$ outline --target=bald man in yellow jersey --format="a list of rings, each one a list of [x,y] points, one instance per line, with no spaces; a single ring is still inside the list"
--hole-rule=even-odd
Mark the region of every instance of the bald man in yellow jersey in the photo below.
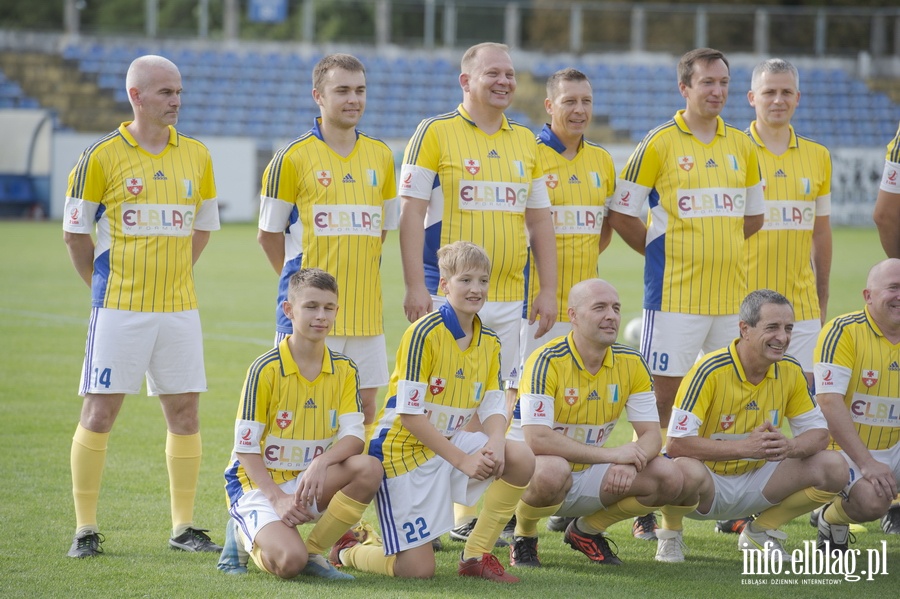
[[[708,352],[726,346],[737,328],[737,313],[747,288],[745,239],[757,232],[763,224],[763,200],[757,156],[749,136],[725,123],[720,116],[728,95],[730,72],[726,57],[716,49],[702,48],[687,52],[678,63],[679,90],[686,101],[686,108],[677,112],[673,119],[652,130],[640,143],[619,175],[615,196],[609,207],[609,223],[633,249],[646,256],[643,327],[641,349],[653,373],[660,423],[667,424],[678,385],[701,351]],[[642,207],[649,200],[650,214],[647,225],[642,221]]]
[[[739,336],[727,347],[706,355],[692,367],[680,386],[668,428],[668,454],[685,477],[680,497],[663,508],[656,559],[665,562],[684,562],[683,519],[731,519],[755,512],[760,514],[741,531],[738,549],[780,555],[780,561],[791,564],[791,555],[781,544],[788,536],[779,529],[795,517],[831,500],[846,483],[848,471],[839,453],[827,450],[828,432],[824,416],[811,395],[799,363],[787,353],[793,326],[793,308],[784,296],[770,289],[752,291],[740,306]],[[789,438],[780,429],[786,417],[793,435]]]
[[[70,452],[77,528],[69,555],[78,559],[102,554],[97,506],[109,435],[126,394],[138,394],[146,374],[148,394],[159,396],[167,426],[166,459],[168,467],[173,531],[169,543],[172,548],[188,551],[218,552],[222,549],[191,521],[202,450],[199,428],[199,393],[206,390],[201,329],[193,280],[193,266],[219,223],[214,176],[209,152],[202,143],[178,133],[174,128],[181,104],[182,82],[177,66],[160,56],[143,56],[131,63],[126,76],[126,87],[135,118],[86,149],[69,177],[64,222],[65,240],[74,268],[91,289],[92,307],[80,392],[85,398]],[[90,234],[96,228],[96,244]]]
[[[887,147],[884,167],[873,217],[878,230],[883,248],[887,256],[893,258],[900,258],[900,127]]]
[[[863,310],[840,316],[826,324],[821,333],[816,348],[815,381],[818,401],[827,420],[833,448],[839,450],[850,466],[850,481],[841,498],[833,502],[818,518],[819,544],[829,542],[831,550],[847,550],[850,524],[882,517],[882,528],[889,534],[900,533],[900,508],[890,505],[897,493],[900,476],[900,259],[888,258],[871,267],[863,294],[865,305]]]
[[[536,454],[535,474],[516,509],[517,521],[514,541],[509,550],[512,566],[539,567],[537,528],[538,519],[555,514],[578,518],[568,524],[563,541],[598,565],[619,565],[623,563],[609,545],[606,528],[626,518],[644,516],[656,508],[675,499],[682,486],[681,474],[672,461],[660,456],[659,424],[650,372],[640,353],[629,347],[615,343],[621,321],[619,296],[613,285],[594,277],[577,283],[566,296],[572,332],[551,341],[534,352],[526,362],[516,412],[508,438],[522,437]],[[625,415],[637,433],[637,440],[614,447],[608,443],[615,426]]]

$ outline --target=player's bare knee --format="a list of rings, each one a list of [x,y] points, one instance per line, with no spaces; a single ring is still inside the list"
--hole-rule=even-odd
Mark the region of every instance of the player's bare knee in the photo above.
[[[532,451],[526,444],[519,442],[507,442],[505,453],[505,461],[506,463],[505,472],[502,478],[510,484],[518,486],[523,486],[528,485],[535,471],[535,457]]]
[[[656,458],[650,462],[653,478],[656,483],[656,494],[659,498],[660,502],[670,501],[677,497],[681,494],[684,483],[684,477],[680,470],[670,460],[663,458]]]
[[[826,450],[812,456],[806,469],[815,479],[812,486],[823,491],[838,493],[845,487],[849,478],[849,469],[845,460],[838,452]]]
[[[394,576],[404,578],[411,578],[428,579],[434,576],[436,567],[433,555],[431,560],[423,559],[410,559],[416,557],[411,555],[404,555],[405,552],[401,552],[398,556],[394,569]]]
[[[887,512],[894,498],[885,492],[880,497],[874,487],[869,481],[863,479],[852,487],[848,499],[845,504],[845,509],[851,517],[862,522],[878,519]]]

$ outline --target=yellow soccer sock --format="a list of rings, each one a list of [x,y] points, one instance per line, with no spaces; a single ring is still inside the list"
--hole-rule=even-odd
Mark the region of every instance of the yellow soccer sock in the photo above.
[[[369,446],[376,429],[378,422],[376,420],[371,423],[365,426],[365,441],[363,453],[368,455]]]
[[[527,486],[514,486],[501,479],[496,479],[488,488],[484,495],[484,503],[476,524],[471,533],[465,545],[463,559],[479,558],[486,553],[490,553],[501,532],[512,516],[521,497]]]
[[[677,506],[667,505],[660,508],[662,516],[661,521],[661,528],[666,530],[677,531],[683,530],[683,518],[688,514],[696,510],[700,502],[689,506]]]
[[[394,576],[394,570],[397,557],[396,555],[385,556],[383,547],[368,545],[357,544],[341,552],[339,558],[342,564],[361,571],[382,574],[390,576]]]
[[[337,491],[331,500],[327,508],[316,523],[306,540],[307,551],[311,554],[321,554],[327,550],[360,519],[367,506],[349,497],[341,491]]]
[[[469,522],[477,517],[478,513],[477,503],[471,506],[467,506],[462,504],[454,503],[454,517],[455,527],[457,527],[468,522]]]
[[[827,523],[837,525],[846,525],[859,523],[857,521],[849,517],[843,507],[843,500],[839,500],[833,502],[830,506],[821,513],[820,517],[824,518]]]
[[[767,509],[751,522],[751,531],[760,531],[777,529],[799,515],[807,513],[833,499],[837,493],[822,491],[811,486],[792,493],[779,504]]]
[[[667,439],[667,427],[660,427],[661,443],[661,447],[660,454],[664,453],[666,449]]]
[[[588,534],[597,534],[603,532],[614,523],[633,517],[646,515],[654,510],[654,506],[646,506],[642,504],[634,497],[626,497],[604,509],[599,510],[593,514],[579,518],[577,525],[580,530]]]
[[[195,497],[199,476],[202,453],[202,445],[200,433],[188,435],[179,435],[168,431],[165,451],[166,455],[170,489],[170,499],[173,533],[173,537],[177,537],[193,524],[193,514]]]
[[[74,502],[76,518],[76,534],[87,532],[98,532],[97,508],[102,475],[105,463],[109,433],[97,433],[84,428],[79,424],[76,429],[73,439],[70,456]]]
[[[521,500],[517,503],[516,512],[516,522],[515,535],[525,537],[538,537],[537,526],[540,519],[554,515],[562,504],[558,504],[544,507],[534,507]]]
[[[250,556],[257,567],[261,570],[270,574],[274,574],[264,564],[261,553],[261,549],[258,544],[254,544],[253,548],[250,553]]]

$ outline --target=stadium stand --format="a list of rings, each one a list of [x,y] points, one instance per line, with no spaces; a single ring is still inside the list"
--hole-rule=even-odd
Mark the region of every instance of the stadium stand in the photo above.
[[[269,143],[307,129],[319,112],[310,95],[309,73],[320,55],[273,51],[217,49],[90,41],[70,44],[62,50],[61,57],[118,104],[120,111],[129,112],[122,77],[133,57],[150,52],[167,56],[180,66],[187,85],[179,128],[190,135],[253,136]],[[599,139],[604,142],[636,143],[654,126],[666,120],[684,103],[676,88],[671,60],[664,64],[628,64],[604,62],[602,56],[594,55],[576,60],[538,59],[520,80],[520,91],[527,77],[536,91],[548,75],[561,67],[576,66],[590,77],[595,89],[594,122],[607,126],[612,139]],[[460,97],[457,64],[441,57],[373,55],[363,57],[368,69],[369,101],[363,128],[368,134],[385,139],[407,139],[422,118],[454,109]],[[806,91],[794,121],[798,131],[832,147],[883,146],[886,131],[894,130],[900,117],[900,107],[884,93],[868,88],[866,83],[840,68],[801,69],[801,89]],[[742,97],[749,84],[750,68],[734,66],[732,95],[723,115],[728,122],[744,127],[753,117],[753,110]],[[37,107],[38,101],[27,96],[16,82],[0,75],[0,107]],[[525,112],[511,111],[510,117],[534,129],[541,127],[541,111]]]

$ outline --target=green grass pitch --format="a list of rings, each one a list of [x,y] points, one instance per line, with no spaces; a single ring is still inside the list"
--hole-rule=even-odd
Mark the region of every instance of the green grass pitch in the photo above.
[[[735,536],[713,534],[711,523],[688,522],[686,538],[690,551],[684,564],[659,564],[654,561],[655,544],[632,539],[629,523],[620,523],[609,530],[626,565],[618,568],[595,566],[563,544],[561,535],[541,530],[540,549],[544,569],[521,572],[522,582],[513,587],[457,578],[455,571],[461,545],[444,537],[445,550],[437,554],[438,570],[434,580],[406,581],[359,573],[354,583],[329,583],[306,579],[284,582],[254,570],[244,577],[228,577],[215,570],[215,556],[173,552],[166,546],[170,527],[164,453],[164,422],[155,398],[128,397],[112,434],[100,502],[100,524],[106,537],[105,554],[97,560],[73,560],[65,557],[74,527],[68,454],[81,403],[76,393],[89,311],[89,292],[69,263],[59,223],[0,222],[0,356],[0,419],[3,429],[0,439],[7,477],[0,487],[1,556],[0,597],[367,597],[650,597],[839,597],[855,592],[874,597],[896,597],[900,571],[900,538],[887,538],[887,573],[871,581],[847,582],[840,577],[744,576]],[[247,367],[272,341],[276,276],[256,244],[253,224],[226,224],[213,238],[195,269],[204,331],[209,392],[202,396],[201,414],[204,454],[195,520],[221,542],[227,516],[221,474],[229,456],[237,400]],[[829,316],[860,308],[867,269],[883,255],[874,229],[836,229]],[[642,285],[641,258],[617,238],[601,259],[601,274],[619,288],[623,304],[623,324],[639,315]],[[389,236],[383,262],[388,349],[391,356],[407,323],[402,312],[403,289],[396,233]],[[884,537],[876,523],[869,523],[854,547],[862,549],[856,571],[866,568],[866,549],[879,548]],[[789,552],[816,535],[802,517],[787,525]],[[623,442],[631,436],[625,422],[618,427],[613,442]],[[802,584],[806,578],[842,583],[825,585]],[[497,550],[502,563],[507,563],[506,550]],[[765,579],[766,586],[745,583]],[[374,509],[366,517],[375,522]]]

